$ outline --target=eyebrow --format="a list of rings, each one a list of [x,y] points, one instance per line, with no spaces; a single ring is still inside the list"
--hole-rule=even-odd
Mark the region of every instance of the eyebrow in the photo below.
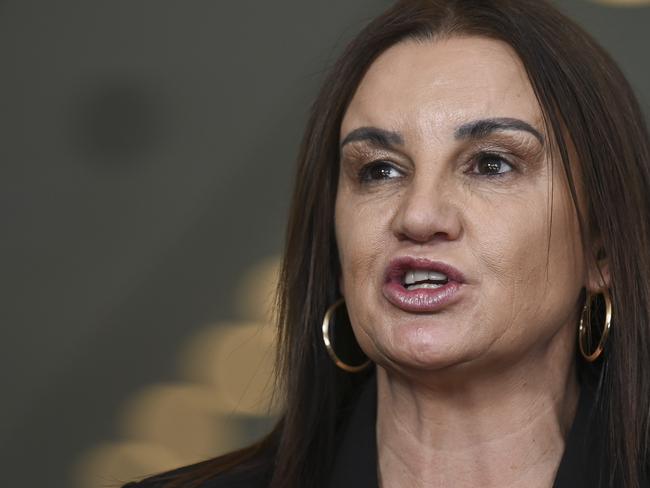
[[[496,131],[511,130],[523,131],[528,132],[535,136],[541,144],[544,144],[544,136],[536,129],[525,121],[519,119],[503,117],[504,118],[497,118],[481,119],[466,123],[458,127],[454,132],[455,139],[480,139]],[[350,132],[343,140],[340,145],[340,149],[352,142],[364,141],[380,147],[389,149],[397,145],[399,146],[404,145],[404,139],[399,133],[374,127],[361,127]]]
[[[454,135],[455,139],[462,139],[466,138],[473,139],[479,139],[485,137],[491,133],[496,131],[507,130],[515,130],[528,132],[535,136],[542,145],[544,144],[544,136],[536,129],[526,122],[522,120],[514,118],[490,118],[473,121],[462,125],[455,130]]]
[[[351,142],[361,141],[365,141],[377,146],[385,148],[392,148],[393,146],[405,144],[403,138],[399,133],[374,127],[362,127],[354,130],[349,133],[340,144],[340,148]]]

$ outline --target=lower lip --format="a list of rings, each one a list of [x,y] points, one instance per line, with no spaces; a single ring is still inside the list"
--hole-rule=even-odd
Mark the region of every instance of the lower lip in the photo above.
[[[383,288],[383,294],[389,302],[398,308],[408,312],[421,313],[436,312],[456,302],[460,297],[461,283],[451,281],[438,288],[432,289],[425,288],[408,291],[401,283],[393,282],[387,282]]]

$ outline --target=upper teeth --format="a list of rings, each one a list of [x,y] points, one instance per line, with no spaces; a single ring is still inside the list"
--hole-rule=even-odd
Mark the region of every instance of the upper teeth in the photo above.
[[[404,282],[407,286],[413,284],[417,282],[430,280],[433,281],[444,281],[449,279],[445,274],[439,272],[423,270],[411,270],[406,273]]]

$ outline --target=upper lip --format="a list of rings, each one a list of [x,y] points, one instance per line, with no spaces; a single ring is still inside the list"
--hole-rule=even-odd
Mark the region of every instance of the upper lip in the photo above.
[[[391,260],[387,268],[386,275],[386,281],[398,281],[402,284],[406,272],[410,270],[423,270],[439,272],[445,274],[450,281],[454,281],[460,283],[465,283],[465,278],[463,273],[449,264],[441,261],[437,261],[426,258],[405,256],[406,257],[398,257]]]

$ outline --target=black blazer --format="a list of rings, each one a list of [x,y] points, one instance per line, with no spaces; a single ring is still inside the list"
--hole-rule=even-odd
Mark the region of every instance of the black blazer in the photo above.
[[[339,434],[339,443],[331,475],[327,485],[328,488],[377,488],[377,451],[375,431],[377,391],[376,377],[373,373],[360,389],[358,395],[352,402],[347,417]],[[576,415],[568,436],[563,456],[557,472],[553,488],[595,488],[599,486],[599,477],[603,476],[605,481],[609,468],[606,456],[601,456],[602,446],[601,437],[604,433],[596,419],[591,413],[595,397],[593,389],[587,386],[582,386]],[[230,472],[219,475],[214,479],[203,484],[201,488],[267,488],[271,473],[262,469],[243,472]],[[138,483],[129,483],[123,488],[158,488],[163,486],[162,482],[154,479]],[[650,488],[644,481],[641,488]],[[268,466],[271,462],[261,464]]]

